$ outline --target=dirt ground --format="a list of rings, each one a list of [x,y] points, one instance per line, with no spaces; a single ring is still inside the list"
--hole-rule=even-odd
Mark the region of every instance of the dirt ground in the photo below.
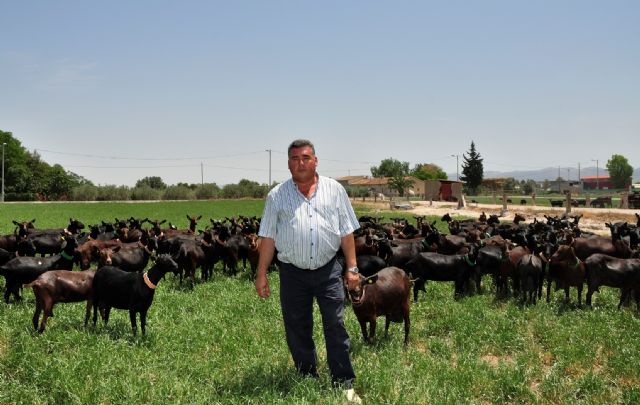
[[[544,215],[561,217],[566,213],[566,208],[556,208],[537,206],[507,205],[507,211],[503,213],[503,205],[469,203],[466,207],[458,209],[457,203],[445,202],[411,201],[413,208],[406,210],[390,209],[390,202],[375,202],[369,201],[365,202],[359,201],[353,201],[353,206],[360,206],[372,209],[376,212],[405,212],[414,215],[430,215],[441,216],[448,213],[453,217],[458,216],[477,219],[483,211],[486,215],[495,214],[500,216],[500,221],[504,223],[513,221],[515,213],[520,213],[527,218],[526,222],[530,223],[536,218],[540,221],[545,221]],[[640,214],[639,210],[596,208],[576,208],[572,207],[569,215],[583,215],[579,223],[581,229],[587,231],[606,236],[610,234],[604,222],[626,221],[633,224],[637,223],[636,213]]]

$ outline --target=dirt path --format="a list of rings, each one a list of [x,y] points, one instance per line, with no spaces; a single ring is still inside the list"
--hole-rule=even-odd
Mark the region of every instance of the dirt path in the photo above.
[[[535,217],[540,221],[545,221],[544,215],[561,217],[567,209],[535,206],[508,205],[508,210],[502,215],[502,205],[469,203],[465,208],[458,209],[456,203],[446,202],[412,201],[413,210],[390,210],[388,202],[371,202],[353,201],[353,205],[370,208],[378,212],[406,212],[415,215],[430,215],[441,216],[448,212],[453,216],[462,216],[472,218],[478,218],[483,211],[486,215],[495,214],[500,216],[501,222],[511,222],[516,212],[522,214],[527,218],[527,223],[532,222]],[[626,221],[633,224],[637,223],[636,213],[640,214],[639,210],[588,208],[572,208],[570,215],[583,215],[579,223],[582,230],[604,235],[609,235],[609,229],[605,226],[605,222]]]

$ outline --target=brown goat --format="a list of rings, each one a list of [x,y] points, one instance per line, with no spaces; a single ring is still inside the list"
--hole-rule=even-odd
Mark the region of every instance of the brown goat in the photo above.
[[[40,333],[44,332],[48,317],[53,316],[53,306],[59,302],[76,302],[87,301],[84,325],[86,326],[88,322],[92,305],[92,297],[93,293],[92,284],[96,269],[81,271],[81,272],[65,270],[59,270],[49,271],[41,275],[34,281],[26,286],[33,288],[35,297],[36,307],[33,319],[33,327]],[[38,323],[42,310],[44,313],[38,330]]]
[[[550,293],[552,280],[556,280],[557,286],[564,288],[567,304],[569,301],[569,288],[574,285],[577,289],[578,295],[578,305],[581,305],[581,297],[585,279],[585,266],[584,262],[580,260],[572,246],[565,245],[561,245],[556,252],[551,257],[548,264],[547,283],[547,294],[546,301],[550,303]]]
[[[345,287],[348,292],[348,296],[352,303],[354,311],[360,324],[364,340],[370,343],[375,341],[376,318],[384,314],[386,319],[385,330],[386,335],[391,322],[404,322],[405,337],[404,344],[408,344],[408,339],[410,327],[410,293],[411,283],[407,275],[402,269],[395,267],[387,267],[372,276],[366,278],[361,275],[359,281],[345,282]],[[370,322],[370,331],[367,335],[367,322]]]

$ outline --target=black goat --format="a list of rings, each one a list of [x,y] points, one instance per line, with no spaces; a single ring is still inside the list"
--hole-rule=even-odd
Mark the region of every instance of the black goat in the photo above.
[[[137,331],[136,320],[136,313],[140,313],[140,319],[142,334],[145,334],[147,312],[152,303],[156,287],[167,272],[178,272],[178,266],[170,255],[164,254],[158,256],[153,267],[146,273],[130,273],[111,266],[104,266],[97,270],[93,283],[93,301],[94,305],[93,322],[95,327],[97,320],[97,309],[100,308],[105,325],[108,323],[110,311],[112,307],[119,309],[128,309],[133,333],[135,335]]]

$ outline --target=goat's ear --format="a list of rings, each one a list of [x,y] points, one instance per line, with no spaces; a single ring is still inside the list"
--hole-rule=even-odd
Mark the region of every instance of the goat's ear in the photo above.
[[[203,234],[204,231],[200,229],[199,231],[198,229],[198,233],[200,234]]]
[[[117,246],[111,249],[112,253],[118,253],[116,252],[120,251],[122,246]]]
[[[36,219],[35,218],[30,221],[32,224],[36,222]]]
[[[364,281],[366,284],[375,284],[378,279],[378,274],[375,274],[371,276],[366,278]]]
[[[191,218],[187,213],[186,218],[189,220],[191,220]]]
[[[196,220],[200,220],[202,217],[202,215],[199,215],[196,219]]]
[[[164,221],[163,219],[160,223],[159,221],[159,225],[166,223],[166,219]]]
[[[16,221],[14,219],[13,222],[12,220],[13,224],[15,224],[17,226],[21,225]]]

